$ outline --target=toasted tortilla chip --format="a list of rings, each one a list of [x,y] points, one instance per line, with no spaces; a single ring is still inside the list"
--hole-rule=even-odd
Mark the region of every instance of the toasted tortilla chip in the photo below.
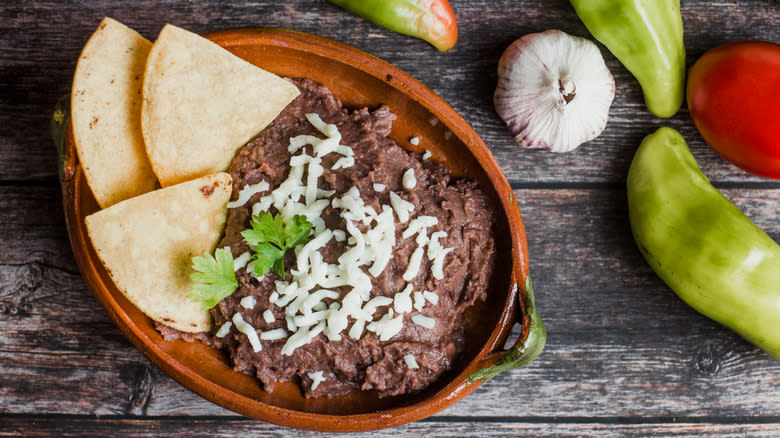
[[[157,181],[146,155],[141,132],[141,113],[143,73],[147,57],[152,44],[135,31],[106,16],[84,47],[77,65],[72,86],[71,113],[76,151],[87,181],[99,205],[104,208],[123,200],[151,191],[157,186]]]
[[[231,176],[225,173],[218,173],[135,197],[85,217],[86,227],[96,252],[119,290],[135,305],[153,320],[185,332],[207,331],[212,327],[209,312],[185,296],[191,292],[193,283],[189,276],[192,272],[192,257],[213,252],[224,229],[227,213],[226,205],[231,193]]]
[[[193,33],[169,24],[164,27],[154,44],[147,61],[143,87],[142,129],[148,155],[155,173],[163,187],[203,175],[227,169],[238,148],[264,129],[300,92],[294,85],[239,58],[212,42]]]

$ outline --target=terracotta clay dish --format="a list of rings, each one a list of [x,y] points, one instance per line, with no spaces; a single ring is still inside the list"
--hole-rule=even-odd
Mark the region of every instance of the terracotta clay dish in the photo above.
[[[429,416],[451,405],[477,388],[479,381],[467,381],[470,374],[500,362],[494,369],[506,368],[503,346],[515,322],[522,324],[521,335],[511,352],[517,355],[532,349],[540,350],[544,340],[533,339],[534,345],[528,345],[533,324],[542,325],[534,311],[532,293],[526,293],[528,266],[527,245],[521,216],[509,185],[489,149],[463,118],[436,94],[407,74],[379,59],[346,45],[324,38],[294,31],[264,28],[222,31],[206,36],[241,58],[281,76],[309,78],[326,86],[349,107],[375,107],[385,103],[399,118],[394,122],[391,137],[400,145],[421,153],[424,149],[432,151],[432,159],[451,169],[456,176],[466,176],[476,180],[495,206],[496,264],[486,302],[477,302],[465,312],[467,347],[451,369],[424,391],[395,397],[380,398],[373,392],[356,391],[333,399],[323,398],[305,399],[295,382],[279,383],[273,392],[265,392],[256,378],[231,370],[225,354],[203,344],[163,340],[151,321],[125,298],[114,285],[98,258],[86,233],[84,218],[99,209],[77,160],[67,117],[62,117],[66,102],[53,120],[55,141],[59,140],[65,213],[71,243],[83,276],[96,297],[127,338],[154,363],[184,386],[219,405],[244,415],[285,426],[322,431],[363,431],[400,425]],[[419,146],[411,146],[407,140],[412,137],[420,138]]]

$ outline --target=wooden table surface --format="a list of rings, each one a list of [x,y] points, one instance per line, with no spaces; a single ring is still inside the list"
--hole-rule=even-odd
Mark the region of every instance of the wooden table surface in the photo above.
[[[700,138],[685,107],[670,120],[657,119],[647,112],[637,83],[606,49],[600,47],[618,87],[607,127],[599,138],[566,155],[523,149],[515,144],[491,105],[498,59],[505,47],[522,34],[556,28],[580,36],[590,36],[566,0],[453,0],[461,36],[454,50],[441,54],[422,41],[392,33],[322,1],[48,1],[3,0],[0,9],[0,435],[277,436],[315,436],[242,417],[197,396],[164,374],[128,343],[91,294],[75,264],[64,224],[54,151],[48,128],[50,111],[59,97],[67,93],[79,51],[104,15],[112,16],[152,39],[167,21],[200,33],[235,27],[276,26],[314,33],[350,44],[400,67],[439,94],[468,120],[491,148],[513,188],[525,219],[538,307],[550,333],[546,350],[530,367],[501,374],[452,407],[418,423],[373,433],[377,436],[442,436],[723,435],[780,436],[780,362],[683,304],[644,262],[632,239],[627,216],[625,181],[630,160],[642,138],[664,124],[681,130],[706,175],[763,230],[780,242],[780,182],[750,176],[718,157]],[[774,0],[682,1],[689,65],[712,46],[741,38],[780,41],[780,3]]]

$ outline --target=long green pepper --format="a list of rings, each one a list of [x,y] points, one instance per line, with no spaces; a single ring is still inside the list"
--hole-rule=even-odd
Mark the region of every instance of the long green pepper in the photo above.
[[[643,140],[631,164],[627,180],[628,207],[632,231],[640,251],[654,270],[680,298],[701,313],[725,325],[775,357],[780,358],[780,246],[715,189],[701,171],[682,136],[673,129],[663,127]]]
[[[686,70],[686,53],[683,40],[683,27],[679,0],[570,0],[580,18],[593,36],[607,47],[636,78],[641,86],[648,109],[653,114],[659,117],[671,117],[679,110],[684,96],[684,82]]]
[[[386,28],[402,34],[408,35],[422,39],[433,45],[440,51],[447,51],[455,45],[458,35],[456,18],[448,0],[329,0],[330,2]]]

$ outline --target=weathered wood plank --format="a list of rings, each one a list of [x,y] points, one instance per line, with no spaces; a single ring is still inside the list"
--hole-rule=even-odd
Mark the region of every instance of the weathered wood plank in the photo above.
[[[634,246],[627,221],[624,190],[515,190],[526,223],[537,302],[550,334],[546,352],[528,368],[504,373],[441,414],[446,416],[535,417],[553,418],[563,415],[579,417],[747,417],[776,415],[780,400],[780,363],[686,306],[654,275]],[[0,412],[9,414],[140,415],[232,415],[178,385],[143,357],[123,337],[91,295],[72,262],[59,214],[49,215],[60,201],[57,192],[47,187],[6,187],[0,208],[1,229],[29,230],[2,235],[3,249],[0,266]],[[780,224],[775,220],[780,190],[742,190],[726,190],[726,194],[775,239],[780,241]]]
[[[516,437],[520,436],[551,437],[613,436],[671,437],[692,436],[724,437],[728,436],[775,437],[780,433],[780,422],[774,421],[749,424],[736,424],[729,421],[722,424],[714,424],[694,419],[664,422],[647,421],[637,424],[625,424],[621,418],[612,418],[602,422],[597,419],[593,422],[556,422],[545,420],[502,423],[489,421],[474,423],[467,421],[423,421],[391,429],[345,435],[359,437],[490,437]],[[28,417],[0,416],[0,436],[15,436],[22,435],[30,437],[48,436],[75,437],[107,436],[121,430],[123,437],[176,437],[184,435],[191,436],[230,437],[238,436],[253,437],[320,437],[323,433],[280,428],[263,422],[235,418],[171,419],[142,418],[46,417]]]
[[[606,49],[602,50],[617,83],[617,95],[611,111],[609,125],[602,136],[574,152],[563,155],[521,149],[515,145],[491,105],[496,78],[496,65],[501,52],[518,36],[555,27],[577,35],[589,36],[566,0],[536,1],[452,0],[459,20],[460,41],[452,51],[441,54],[422,41],[396,34],[362,20],[326,2],[306,0],[279,2],[267,0],[228,3],[215,1],[189,2],[143,0],[125,6],[102,1],[68,2],[51,1],[5,2],[0,7],[0,59],[0,88],[4,89],[0,98],[0,180],[39,180],[56,178],[55,160],[48,133],[48,116],[56,100],[67,92],[79,51],[104,14],[114,16],[152,39],[165,22],[172,22],[200,33],[233,27],[277,26],[315,33],[356,46],[407,71],[437,92],[469,121],[494,152],[509,179],[516,182],[623,182],[630,160],[641,138],[663,124],[681,129],[707,174],[715,181],[764,181],[745,173],[721,159],[705,145],[693,127],[685,109],[666,122],[647,113],[637,83]],[[774,1],[721,0],[713,2],[703,0],[682,2],[690,64],[708,48],[727,41],[741,39],[778,40],[777,25],[780,20],[780,9]]]
[[[65,224],[59,185],[53,182],[51,184],[31,187],[21,187],[0,184],[0,264],[10,265],[35,263],[57,267],[69,271],[76,271],[77,267],[71,253]]]

